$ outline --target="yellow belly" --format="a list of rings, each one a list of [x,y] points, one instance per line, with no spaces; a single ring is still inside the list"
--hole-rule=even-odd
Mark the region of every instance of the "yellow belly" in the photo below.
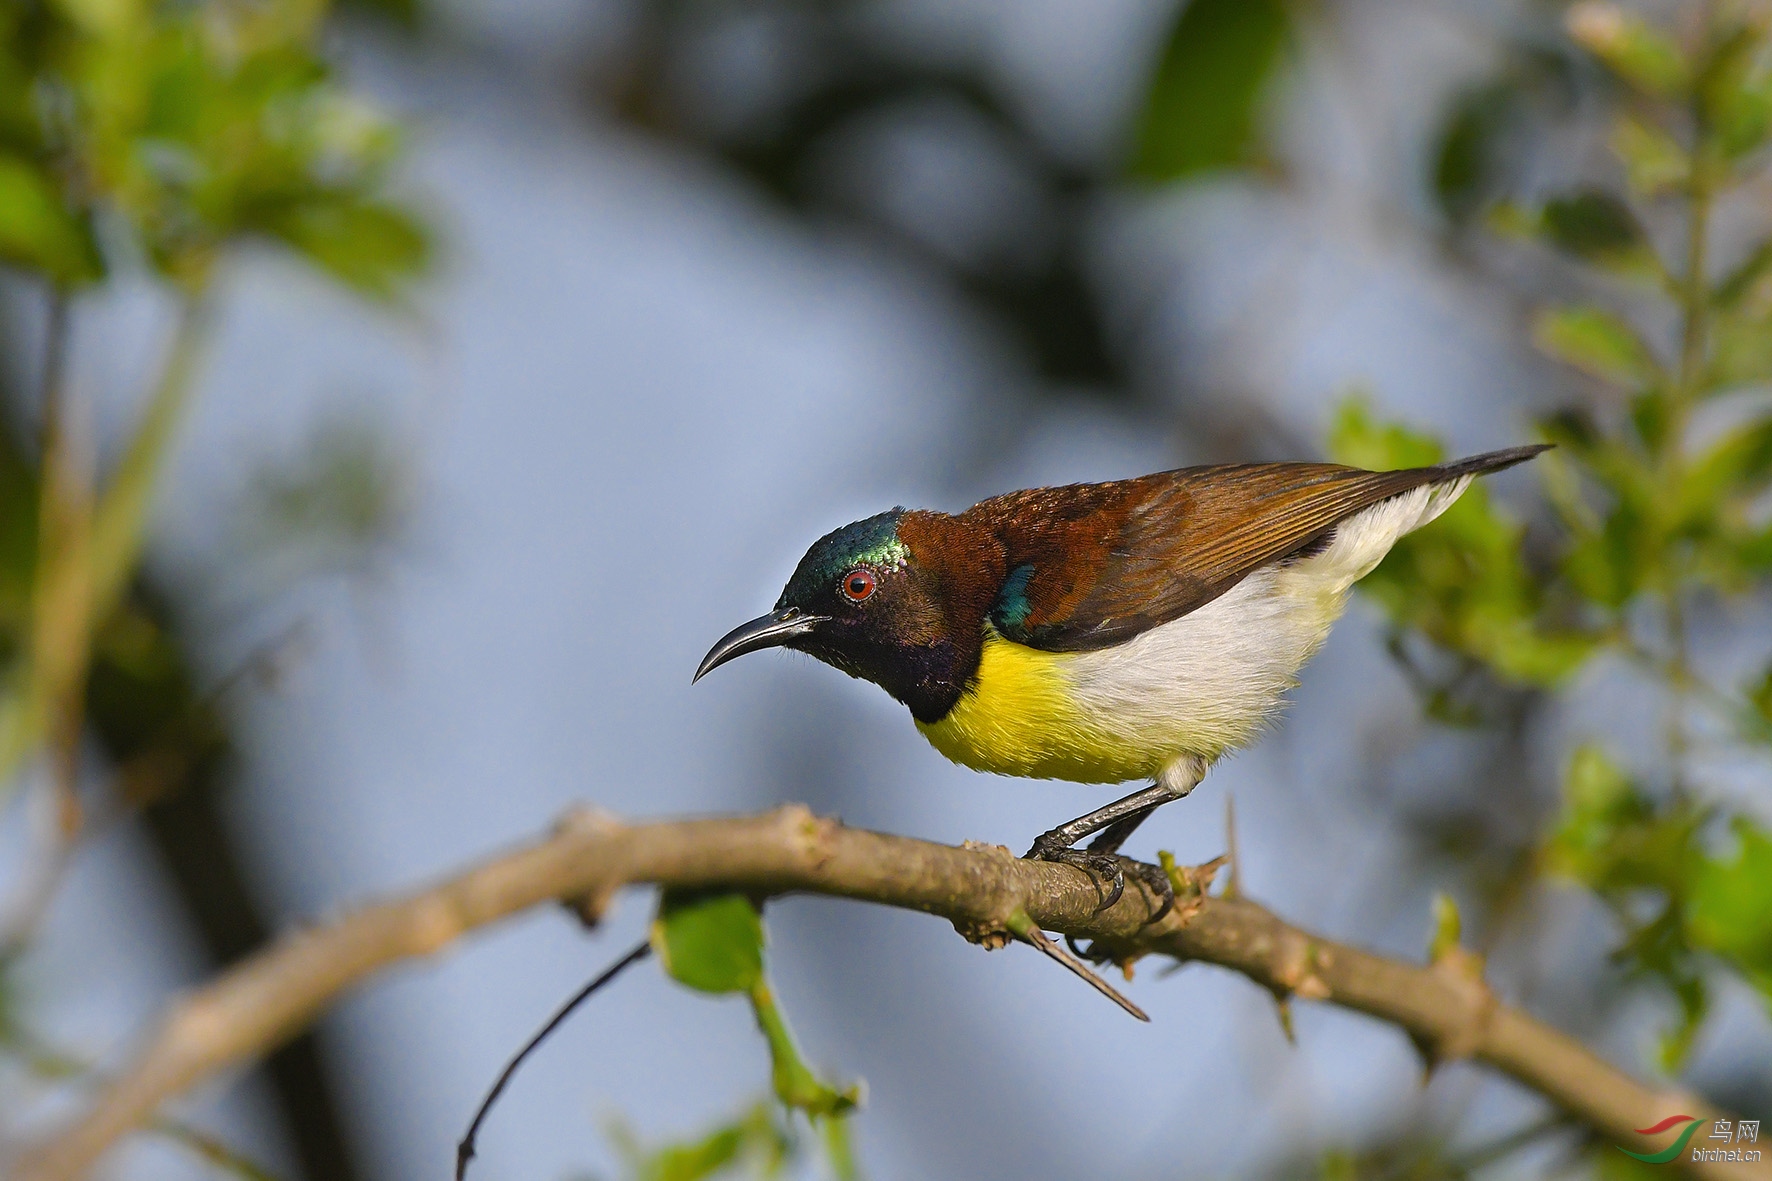
[[[1113,734],[1076,704],[1065,669],[1078,655],[1032,649],[988,632],[976,678],[950,712],[935,723],[916,722],[919,729],[937,750],[955,762],[983,771],[1024,777],[1060,779],[1088,783],[1114,783],[1155,776],[1175,754],[1170,743],[1140,741],[1137,735]]]

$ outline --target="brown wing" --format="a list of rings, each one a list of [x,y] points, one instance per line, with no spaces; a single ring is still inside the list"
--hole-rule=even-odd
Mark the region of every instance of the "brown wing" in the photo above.
[[[1378,473],[1330,464],[1296,463],[1232,465],[1186,468],[1125,481],[1030,490],[982,501],[960,516],[988,528],[1005,546],[1009,577],[990,616],[1000,631],[1019,642],[1052,651],[1088,650],[1114,645],[1211,602],[1256,568],[1306,547],[1352,513],[1414,488],[1513,465],[1544,449],[1529,446],[1430,467]]]

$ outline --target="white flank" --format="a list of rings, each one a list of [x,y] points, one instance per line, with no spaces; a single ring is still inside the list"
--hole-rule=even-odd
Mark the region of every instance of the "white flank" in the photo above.
[[[1314,654],[1345,607],[1351,585],[1372,571],[1401,536],[1433,520],[1461,495],[1473,477],[1466,476],[1444,484],[1420,487],[1370,507],[1340,522],[1329,545],[1318,555],[1259,568],[1217,599],[1187,615],[1143,633],[1123,645],[1078,655],[1065,666],[1073,685],[1073,702],[1101,728],[1136,749],[1158,749],[1169,756],[1163,779],[1184,794],[1198,778],[1195,768],[1251,740],[1274,713],[1302,665]]]

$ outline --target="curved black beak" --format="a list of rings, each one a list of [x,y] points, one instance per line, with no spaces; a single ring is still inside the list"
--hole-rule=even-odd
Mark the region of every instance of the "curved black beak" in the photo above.
[[[805,615],[798,608],[789,607],[742,624],[721,638],[707,653],[692,679],[692,684],[717,666],[742,655],[765,648],[783,645],[793,638],[810,631],[829,617]]]

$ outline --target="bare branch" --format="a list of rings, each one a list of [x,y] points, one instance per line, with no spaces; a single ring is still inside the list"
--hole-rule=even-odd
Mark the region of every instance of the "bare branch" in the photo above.
[[[1094,940],[1123,959],[1153,953],[1230,967],[1278,995],[1329,1001],[1401,1026],[1433,1061],[1467,1057],[1493,1065],[1613,1141],[1645,1151],[1662,1147],[1632,1132],[1678,1112],[1712,1119],[1717,1109],[1687,1091],[1654,1089],[1630,1078],[1569,1037],[1498,1001],[1473,969],[1474,957],[1449,955],[1427,968],[1382,957],[1311,935],[1244,899],[1204,898],[1146,926],[1158,903],[1141,885],[1130,884],[1122,900],[1098,915],[1095,883],[1069,866],[1020,860],[999,846],[953,847],[850,828],[792,806],[758,816],[624,825],[598,813],[576,813],[550,838],[492,859],[438,885],[286,937],[171,1007],[145,1049],[74,1124],[18,1165],[15,1181],[74,1181],[123,1135],[152,1121],[160,1104],[227,1066],[262,1055],[308,1023],[343,993],[392,963],[432,954],[475,928],[552,900],[567,900],[594,917],[623,886],[646,883],[695,888],[730,886],[761,894],[818,893],[922,911],[948,918],[966,938],[1000,945],[1020,909],[1043,929]],[[1692,1175],[1727,1181],[1767,1181],[1772,1169],[1764,1165],[1685,1163]]]

